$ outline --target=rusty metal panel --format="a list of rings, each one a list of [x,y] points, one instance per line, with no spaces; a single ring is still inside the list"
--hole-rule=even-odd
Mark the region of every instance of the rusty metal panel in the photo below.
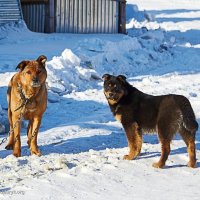
[[[19,0],[0,0],[0,25],[11,22],[14,22],[22,19],[22,15],[20,5]]]
[[[55,5],[56,29],[55,27],[56,32],[79,33],[118,33],[118,14],[119,2],[111,0],[56,0]]]

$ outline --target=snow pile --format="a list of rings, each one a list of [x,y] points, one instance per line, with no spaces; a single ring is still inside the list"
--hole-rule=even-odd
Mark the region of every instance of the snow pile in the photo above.
[[[8,23],[9,24],[5,24],[2,26],[0,26],[0,45],[2,40],[3,41],[5,39],[9,39],[9,42],[17,42],[17,39],[21,38],[21,34],[30,33],[30,32],[27,27],[24,21],[22,20],[20,20],[20,21]]]
[[[47,69],[48,77],[47,82],[49,89],[53,91],[54,92],[61,94],[62,93],[68,93],[73,91],[82,89],[83,90],[91,87],[91,85],[90,81],[94,78],[96,74],[95,70],[89,68],[89,67],[85,66],[81,66],[81,62],[80,58],[75,55],[70,49],[66,49],[62,52],[61,56],[54,57],[51,61],[47,62]]]
[[[92,64],[97,73],[101,75],[105,73],[118,74],[124,74],[130,76],[134,76],[140,74],[148,73],[149,71],[166,69],[166,65],[160,65],[161,61],[171,62],[173,60],[172,49],[171,50],[172,45],[169,41],[168,44],[165,40],[164,33],[161,29],[155,33],[149,31],[145,31],[137,37],[133,36],[122,36],[122,39],[117,41],[100,41],[96,42],[91,39],[85,40],[80,46],[78,52],[85,60],[89,60]],[[84,49],[87,45],[88,49]],[[96,44],[96,46],[93,45]]]

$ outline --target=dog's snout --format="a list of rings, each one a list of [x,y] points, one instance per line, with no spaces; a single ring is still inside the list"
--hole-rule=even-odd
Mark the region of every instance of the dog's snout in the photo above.
[[[38,81],[37,77],[33,77],[33,82],[38,82]]]
[[[38,77],[33,77],[32,81],[35,83],[38,83],[40,81],[36,78]]]
[[[35,87],[39,87],[40,85],[40,83],[37,77],[33,77],[32,82],[32,86]]]
[[[109,93],[109,97],[112,97],[110,98],[114,97],[114,93]]]

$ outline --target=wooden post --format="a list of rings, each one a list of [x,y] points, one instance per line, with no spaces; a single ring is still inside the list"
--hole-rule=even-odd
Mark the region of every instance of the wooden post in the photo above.
[[[50,33],[55,32],[55,19],[54,4],[54,0],[49,0],[45,7],[46,7],[45,10],[45,31],[46,33]]]
[[[121,33],[126,34],[126,0],[120,0],[119,3],[119,25],[118,32]]]

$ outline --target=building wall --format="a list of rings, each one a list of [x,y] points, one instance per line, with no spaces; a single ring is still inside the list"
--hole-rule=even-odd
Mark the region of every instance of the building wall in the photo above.
[[[22,4],[22,9],[24,21],[26,22],[27,26],[31,31],[40,32],[45,32],[45,3],[41,3],[35,4],[37,3],[32,4],[28,3],[29,4]]]
[[[56,32],[79,33],[118,33],[118,17],[119,19],[118,11],[119,6],[117,1],[109,0],[56,0],[55,11],[55,17],[56,21],[55,24],[55,28]]]
[[[125,2],[125,0],[21,0],[22,8],[24,19],[29,29],[36,32],[47,32],[70,33],[113,33],[124,32],[120,30],[121,24],[121,19],[122,19],[119,15],[121,12],[120,8],[121,2]]]
[[[0,0],[0,25],[2,25],[6,23],[13,22],[17,21],[22,19],[21,10],[19,0]]]
[[[27,26],[31,31],[40,32],[45,32],[45,26],[46,12],[46,8],[49,2],[49,0],[21,0],[21,5],[24,21],[26,22]]]

